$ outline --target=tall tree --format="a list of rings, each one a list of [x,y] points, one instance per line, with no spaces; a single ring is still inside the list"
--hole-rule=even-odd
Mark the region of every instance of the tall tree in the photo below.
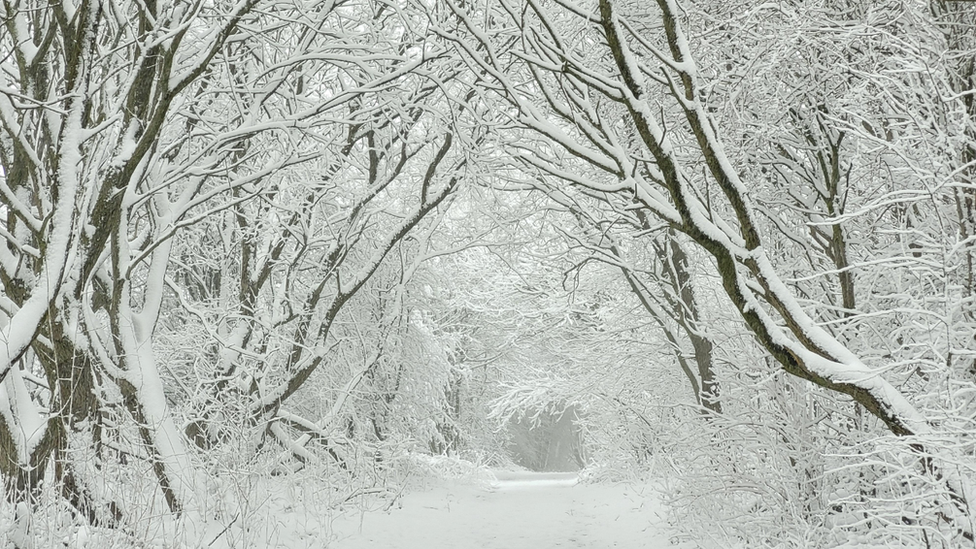
[[[450,14],[432,21],[434,32],[455,44],[475,70],[491,75],[490,86],[508,106],[508,114],[522,131],[512,149],[516,159],[570,185],[631,196],[663,223],[688,236],[713,257],[725,291],[758,342],[786,372],[853,399],[885,424],[892,434],[908,437],[925,437],[934,433],[923,414],[897,389],[808,313],[778,273],[747,182],[730,158],[702,91],[702,80],[676,2],[661,0],[651,12],[640,6],[602,0],[597,5],[529,1],[522,3],[502,1],[486,6],[489,16],[463,4],[448,3]],[[959,482],[947,478],[946,489],[959,534],[971,540],[968,505]],[[934,464],[918,443],[924,468]],[[943,477],[937,466],[930,473]]]
[[[467,156],[476,146],[477,132],[459,132],[469,96],[439,52],[411,29],[418,12],[403,5],[342,2],[284,4],[252,0],[237,3],[77,2],[50,4],[20,0],[0,3],[0,198],[4,244],[0,249],[0,465],[8,496],[29,512],[46,480],[56,482],[66,500],[92,523],[114,524],[122,517],[117,505],[95,501],[93,487],[123,463],[117,452],[149,461],[164,501],[175,514],[196,510],[201,479],[174,415],[173,404],[193,390],[159,358],[159,333],[204,319],[202,331],[217,341],[215,370],[206,379],[208,394],[233,408],[243,393],[252,421],[273,418],[328,354],[327,327],[408,233],[441,205],[466,176]],[[104,458],[94,473],[72,448],[92,449]],[[281,361],[256,362],[262,352]]]

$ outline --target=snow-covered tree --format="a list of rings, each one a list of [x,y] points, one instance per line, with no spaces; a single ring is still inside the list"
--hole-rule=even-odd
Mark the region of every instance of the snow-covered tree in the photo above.
[[[509,147],[514,159],[567,186],[626,196],[662,224],[686,235],[711,256],[725,292],[754,338],[785,372],[850,398],[881,421],[891,433],[903,437],[904,448],[916,452],[917,467],[943,482],[943,508],[951,535],[973,538],[962,480],[946,473],[947,465],[928,452],[948,457],[954,452],[938,447],[939,432],[913,402],[882,373],[892,361],[868,365],[864,357],[791,290],[781,265],[776,234],[769,234],[757,205],[764,181],[749,169],[752,159],[726,150],[723,127],[706,92],[722,92],[708,86],[685,25],[684,13],[675,2],[662,0],[652,7],[605,0],[596,3],[500,2],[477,7],[449,2],[444,14],[433,18],[433,31],[454,45],[476,71],[487,74],[485,87],[494,91],[515,126]],[[835,159],[824,158],[824,169],[812,178],[814,186],[826,185],[822,227],[836,226],[845,159],[841,158],[841,131],[835,127],[817,127],[816,102],[792,121],[799,142],[816,130],[814,156],[838,148]],[[843,232],[829,229],[823,254],[832,260],[845,299],[852,297]],[[817,271],[803,270],[791,277],[818,277]]]
[[[19,505],[20,536],[27,532],[30,511],[45,484],[58,486],[64,499],[92,524],[113,525],[124,519],[124,509],[112,499],[127,492],[104,488],[133,455],[155,475],[156,486],[172,513],[195,512],[207,492],[175,409],[190,413],[190,439],[202,447],[213,444],[212,414],[237,414],[243,425],[259,426],[254,451],[267,431],[290,443],[276,422],[307,423],[283,412],[283,404],[303,387],[334,346],[328,332],[346,303],[369,282],[386,258],[423,219],[436,211],[472,171],[479,130],[464,120],[472,95],[460,82],[452,61],[414,30],[419,12],[405,5],[342,2],[282,4],[257,0],[234,3],[83,2],[49,4],[18,0],[0,5],[0,203],[3,209],[0,326],[0,467],[9,497]]]

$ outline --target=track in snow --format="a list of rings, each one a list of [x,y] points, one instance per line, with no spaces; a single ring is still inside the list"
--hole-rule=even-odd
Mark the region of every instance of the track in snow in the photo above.
[[[334,549],[525,549],[588,548],[654,549],[671,547],[666,536],[653,525],[660,523],[659,508],[651,491],[620,484],[579,484],[574,473],[530,473],[496,472],[498,480],[487,487],[464,485],[440,486],[404,497],[399,508],[395,507],[389,513],[370,512],[340,518],[332,525],[336,540],[328,547]]]

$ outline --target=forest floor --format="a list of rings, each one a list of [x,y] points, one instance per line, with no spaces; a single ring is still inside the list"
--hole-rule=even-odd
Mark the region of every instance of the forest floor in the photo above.
[[[484,484],[438,483],[404,495],[386,512],[349,513],[336,519],[332,525],[333,541],[329,549],[519,549],[592,548],[655,549],[672,547],[663,527],[663,510],[651,487],[630,484],[580,483],[574,473],[498,472],[494,476],[498,479]]]
[[[402,479],[400,494],[392,498],[389,491],[378,497],[346,498],[346,503],[335,506],[335,492],[323,489],[323,483],[312,478],[303,483],[268,483],[256,478],[253,485],[223,486],[225,490],[239,489],[238,498],[249,503],[239,511],[191,528],[151,514],[127,530],[66,525],[57,510],[40,510],[31,520],[30,530],[17,536],[23,548],[70,547],[74,549],[270,549],[275,548],[350,549],[680,549],[670,542],[665,522],[666,508],[660,501],[659,491],[647,482],[580,482],[575,473],[539,473],[460,468],[462,475],[440,463],[440,475],[419,473]],[[13,515],[0,512],[0,549],[13,548]],[[368,487],[358,493],[374,493]]]

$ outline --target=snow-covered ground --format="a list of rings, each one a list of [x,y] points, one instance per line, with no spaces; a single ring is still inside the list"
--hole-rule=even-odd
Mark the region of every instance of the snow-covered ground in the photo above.
[[[405,495],[387,512],[349,513],[337,518],[332,525],[333,539],[329,549],[494,549],[607,548],[652,549],[672,547],[661,527],[663,512],[651,488],[626,484],[581,484],[574,473],[495,472],[497,480],[483,484],[439,483]]]
[[[467,464],[432,460],[430,464],[446,476],[418,473],[402,484],[403,492],[391,502],[389,491],[383,497],[347,497],[345,504],[335,505],[337,493],[323,488],[327,483],[258,482],[238,495],[248,503],[235,512],[219,514],[205,524],[191,528],[163,517],[148,518],[122,530],[71,525],[70,519],[55,512],[40,512],[33,518],[31,532],[18,537],[27,549],[66,547],[82,549],[273,549],[584,549],[671,549],[663,519],[665,512],[653,487],[636,483],[580,483],[575,473],[490,472]],[[0,513],[0,549],[11,547],[11,518]],[[356,492],[371,494],[373,489],[367,488]],[[460,467],[458,471],[448,470],[451,464]]]

